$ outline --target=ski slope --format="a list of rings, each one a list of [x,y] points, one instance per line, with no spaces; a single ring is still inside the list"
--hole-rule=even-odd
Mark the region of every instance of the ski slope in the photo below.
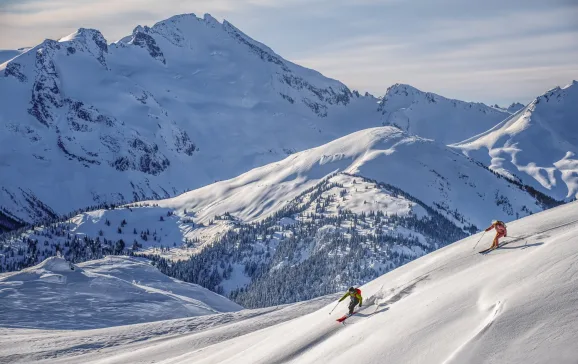
[[[564,87],[556,87],[537,98],[522,110],[485,132],[454,145],[465,154],[487,165],[494,171],[520,181],[558,200],[570,200],[578,195],[578,161],[575,157],[578,153],[578,129],[575,124],[578,117],[578,80]]]
[[[115,326],[226,312],[237,311],[243,308],[225,298],[197,285],[187,283],[165,276],[144,259],[116,256],[94,261],[90,261],[74,266],[61,258],[53,257],[47,259],[39,265],[17,272],[0,275],[0,321],[4,327],[20,327],[54,329],[85,329]]]
[[[302,310],[303,315],[288,314],[281,318],[275,308],[241,312],[237,315],[264,314],[258,319],[236,321],[219,315],[202,318],[199,327],[192,327],[189,320],[181,320],[87,331],[59,331],[2,330],[7,336],[0,340],[0,358],[12,359],[13,363],[44,359],[48,362],[69,363],[197,363],[349,363],[353,361],[360,364],[403,363],[575,363],[578,350],[578,313],[575,308],[578,301],[578,203],[570,203],[508,224],[510,237],[503,239],[507,244],[487,255],[481,255],[476,252],[489,244],[493,236],[477,234],[412,262],[361,287],[365,300],[364,307],[342,325],[334,321],[346,311],[345,301],[330,315],[336,300],[307,315],[305,308],[319,304],[320,300],[287,306],[282,310]],[[211,327],[205,320],[235,322],[231,325]],[[258,324],[255,320],[276,322],[270,326]],[[36,346],[25,339],[31,337],[40,344]]]
[[[345,304],[329,316],[332,304],[308,316],[173,359],[170,363],[284,363],[411,363],[575,363],[578,350],[578,313],[575,308],[578,301],[578,204],[574,203],[531,216],[509,224],[509,234],[523,239],[505,238],[512,242],[485,256],[473,249],[481,235],[476,235],[423,257],[361,287],[369,303],[374,297],[377,306],[366,306],[343,327],[334,322],[346,309]],[[477,248],[489,245],[491,237],[488,233]]]

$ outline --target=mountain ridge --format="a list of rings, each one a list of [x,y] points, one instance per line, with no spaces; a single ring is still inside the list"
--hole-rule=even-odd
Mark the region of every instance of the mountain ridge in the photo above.
[[[578,191],[573,175],[577,172],[574,167],[574,156],[577,152],[578,134],[571,121],[578,116],[578,109],[575,105],[578,98],[578,82],[573,81],[565,87],[556,87],[539,96],[525,108],[485,132],[453,145],[456,149],[488,166],[497,172],[531,186],[545,194],[559,200],[569,201],[575,197]],[[540,140],[539,145],[534,141]]]
[[[435,140],[443,144],[451,144],[488,129],[509,116],[509,112],[493,108],[482,103],[467,102],[443,97],[434,93],[422,91],[410,85],[397,83],[388,88],[384,97],[380,100],[378,109],[382,114],[382,125],[394,125],[407,132]]]

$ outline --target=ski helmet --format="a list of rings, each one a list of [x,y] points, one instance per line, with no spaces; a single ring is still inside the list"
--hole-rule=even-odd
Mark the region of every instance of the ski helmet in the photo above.
[[[499,221],[496,220],[492,220],[492,224],[495,224]]]
[[[350,292],[355,292],[355,288],[353,287],[351,287],[347,290]]]

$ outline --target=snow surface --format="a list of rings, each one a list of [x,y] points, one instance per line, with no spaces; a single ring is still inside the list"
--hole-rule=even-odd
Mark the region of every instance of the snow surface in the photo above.
[[[85,330],[37,330],[0,327],[0,362],[21,363],[39,362],[44,363],[54,362],[63,363],[94,362],[125,363],[152,363],[165,359],[168,352],[176,356],[186,354],[194,350],[205,348],[241,335],[255,331],[308,314],[319,309],[335,299],[336,294],[292,305],[277,306],[254,310],[244,310],[236,312],[203,316],[101,329]]]
[[[0,321],[2,326],[18,328],[68,329],[86,329],[115,326],[226,312],[239,311],[242,307],[200,286],[184,282],[165,276],[144,259],[116,256],[99,260],[86,262],[75,266],[61,258],[53,257],[47,259],[39,265],[17,272],[0,275]]]
[[[551,90],[536,99],[522,110],[485,132],[455,145],[459,150],[489,166],[493,170],[514,179],[518,179],[558,200],[569,200],[577,196],[578,192],[578,130],[576,123],[578,119],[578,82],[574,81],[563,88],[558,87]]]
[[[578,301],[578,203],[570,203],[508,224],[509,237],[503,239],[507,244],[485,256],[476,252],[489,245],[492,238],[489,234],[472,236],[412,262],[360,287],[365,298],[363,308],[343,325],[334,321],[346,311],[346,301],[330,314],[336,300],[314,312],[305,315],[319,300],[289,306],[198,318],[84,331],[51,331],[20,329],[4,329],[0,341],[0,356],[14,363],[36,361],[67,363],[197,363],[349,363],[370,364],[393,363],[547,363],[568,364],[576,362],[578,326],[578,313],[575,308]]]

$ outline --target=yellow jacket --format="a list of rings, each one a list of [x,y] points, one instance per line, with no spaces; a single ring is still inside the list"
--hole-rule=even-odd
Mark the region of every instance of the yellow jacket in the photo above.
[[[361,295],[361,291],[358,289],[356,289],[355,293],[346,292],[338,302],[340,302],[347,298],[349,296],[351,296],[357,298],[359,301],[359,305],[361,306],[363,299]]]

